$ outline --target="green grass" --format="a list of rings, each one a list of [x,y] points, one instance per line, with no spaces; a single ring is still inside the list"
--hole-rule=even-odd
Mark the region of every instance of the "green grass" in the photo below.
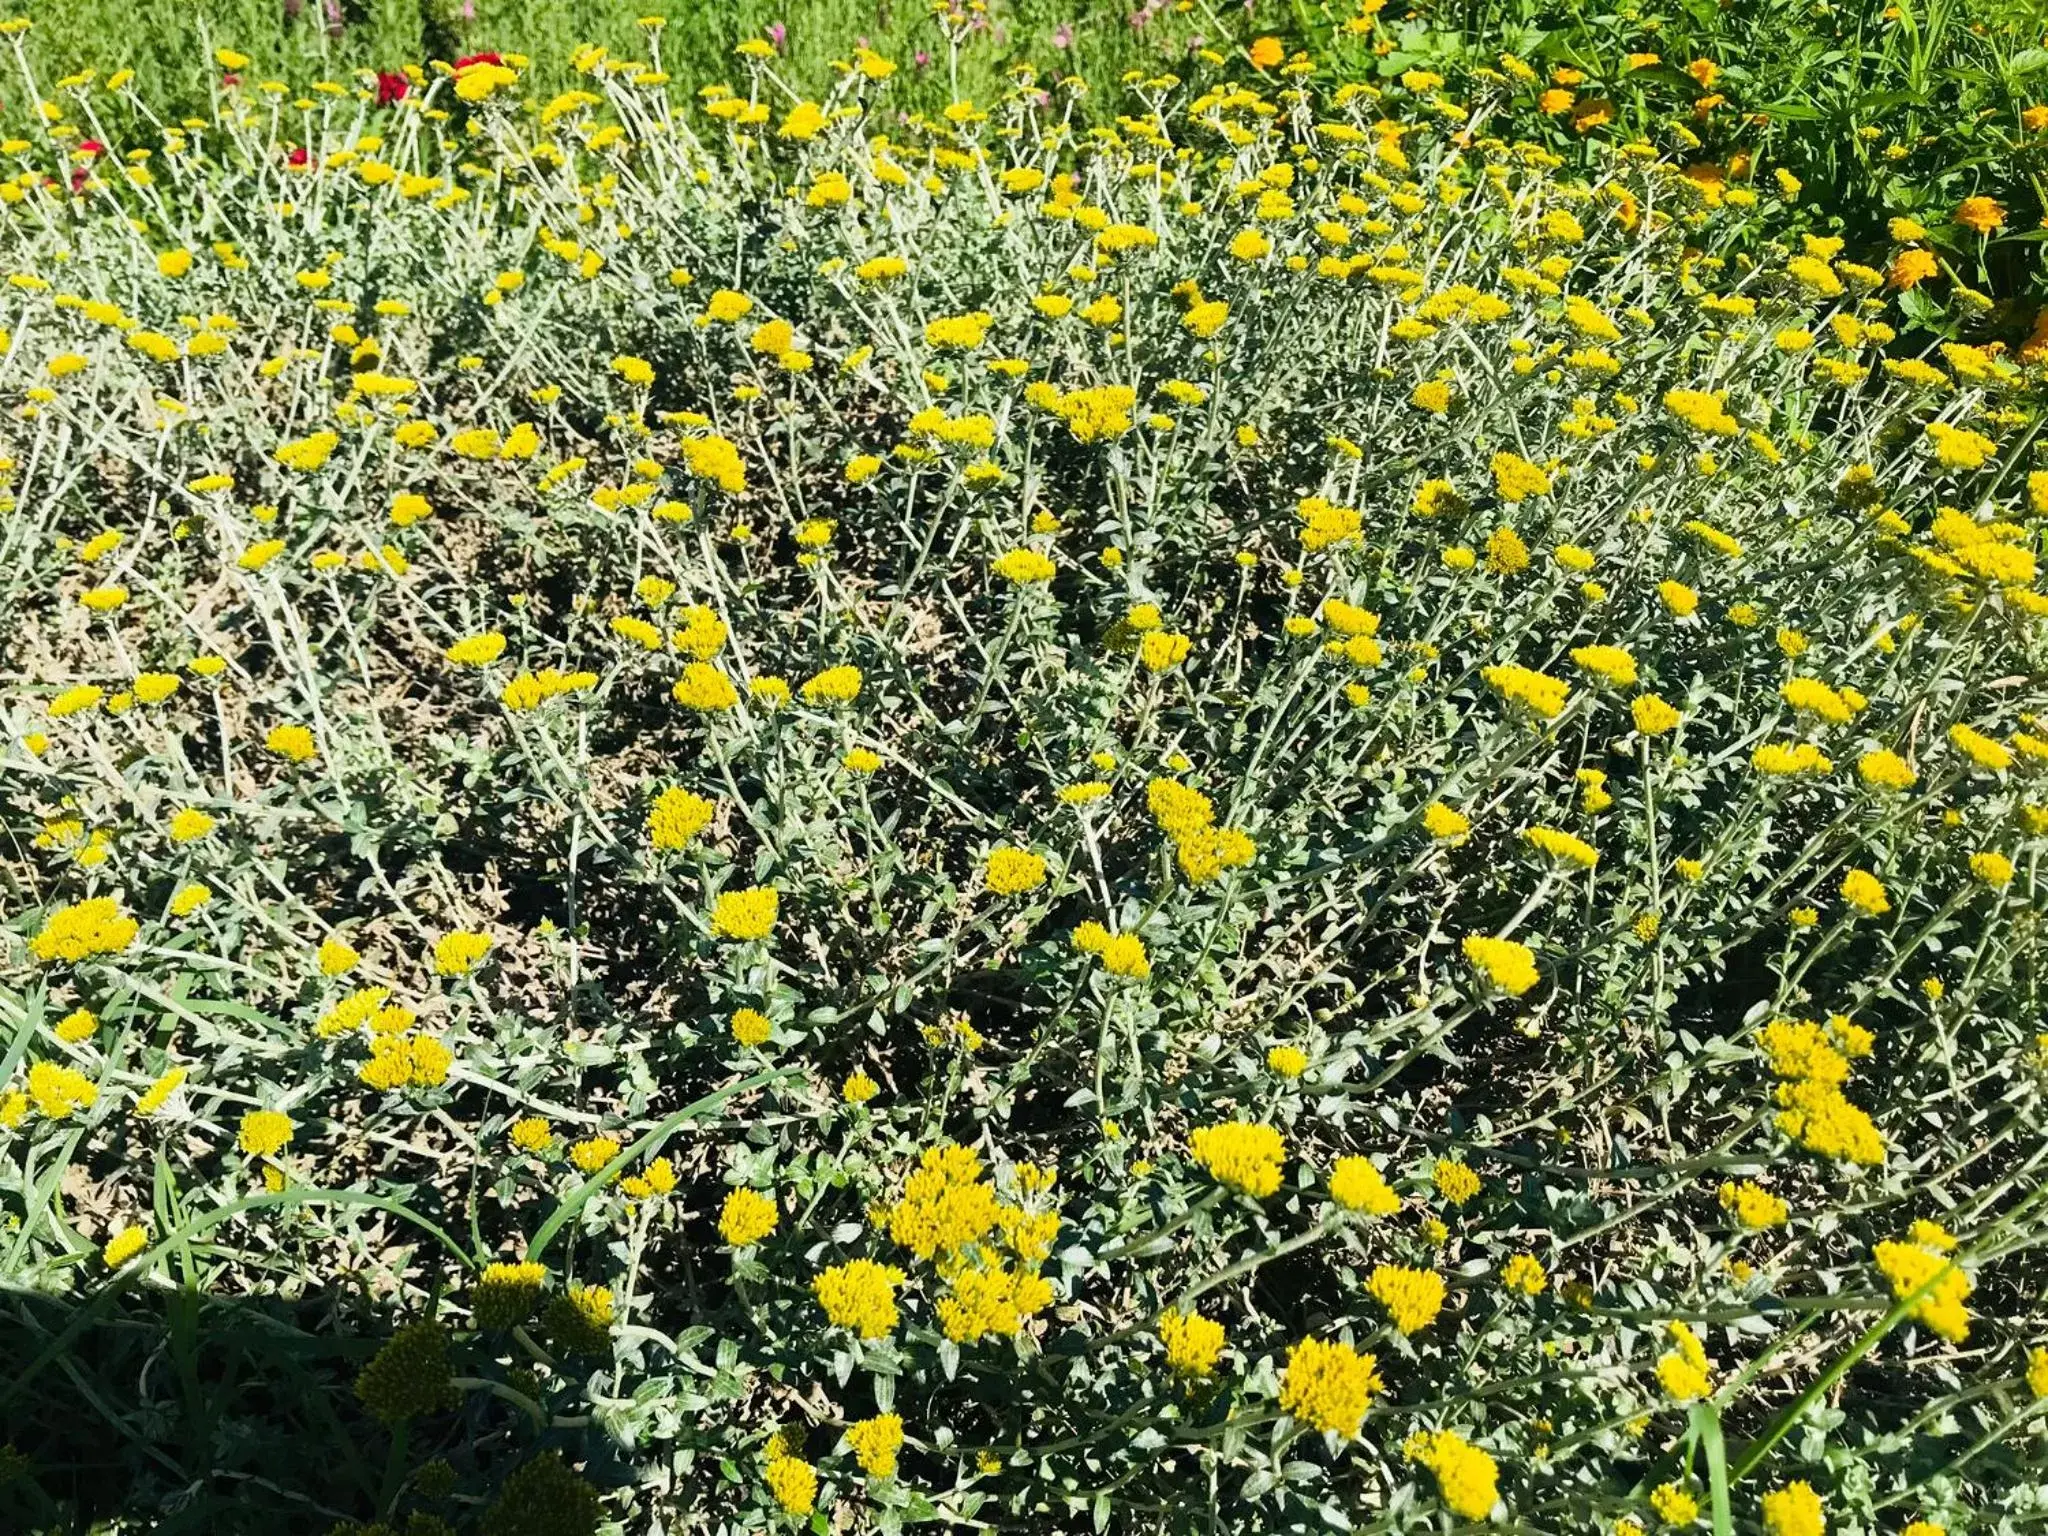
[[[249,75],[302,88],[316,81],[489,50],[524,52],[541,88],[562,89],[576,77],[569,59],[580,46],[594,43],[621,57],[647,58],[650,38],[638,18],[667,12],[661,60],[683,90],[737,77],[733,48],[780,22],[785,28],[783,73],[790,81],[821,89],[859,38],[902,65],[909,83],[928,83],[894,98],[920,107],[943,105],[956,67],[960,89],[985,100],[1002,88],[1010,68],[1028,62],[1045,74],[1082,74],[1100,90],[1128,69],[1160,70],[1184,60],[1192,38],[1210,41],[1288,22],[1293,10],[1278,0],[1223,6],[1200,3],[1134,27],[1122,0],[993,0],[966,30],[957,60],[950,58],[946,32],[918,0],[732,0],[664,6],[661,0],[518,0],[350,0],[333,26],[321,0],[304,0],[294,15],[278,0],[222,0],[199,7],[153,4],[138,22],[129,8],[106,0],[35,0],[21,11],[34,22],[27,45],[42,96],[71,71],[135,69],[144,99],[165,116],[191,115],[205,109],[217,74],[212,51],[225,45],[251,56]],[[19,88],[0,90],[0,114],[18,122],[30,106]]]

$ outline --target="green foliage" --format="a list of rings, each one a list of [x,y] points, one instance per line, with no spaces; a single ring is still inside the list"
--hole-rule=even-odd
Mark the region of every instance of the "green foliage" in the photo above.
[[[1623,1531],[1690,1510],[1722,1536],[1800,1536],[1809,1488],[1835,1536],[1889,1535],[1912,1518],[2017,1536],[2041,1516],[2048,1363],[2043,901],[2048,825],[2045,371],[1946,280],[1894,305],[1882,272],[1801,234],[1806,189],[1732,186],[1595,132],[1542,142],[1475,133],[1435,79],[1323,83],[1276,43],[1114,85],[1020,79],[939,114],[900,55],[798,80],[771,47],[728,62],[733,92],[692,101],[643,69],[427,71],[401,104],[355,82],[297,105],[246,76],[144,158],[95,119],[104,82],[66,88],[0,191],[0,823],[0,1174],[5,1528],[505,1533],[994,1528],[1042,1532]]]

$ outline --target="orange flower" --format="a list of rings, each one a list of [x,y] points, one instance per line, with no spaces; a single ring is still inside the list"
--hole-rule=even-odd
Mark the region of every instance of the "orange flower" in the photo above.
[[[2023,110],[2020,120],[2023,129],[2029,132],[2040,132],[2048,127],[2048,106],[2034,105]]]
[[[1982,236],[1987,236],[2005,225],[2007,209],[1993,198],[1981,195],[1967,197],[1958,207],[1954,216],[1955,222]]]
[[[1261,69],[1270,69],[1283,62],[1285,55],[1284,47],[1276,37],[1264,36],[1254,40],[1249,49],[1249,59],[1254,66]]]
[[[1588,97],[1580,101],[1573,111],[1572,127],[1583,135],[1612,121],[1615,115],[1612,103],[1604,99]]]
[[[1686,66],[1686,71],[1699,85],[1703,89],[1711,89],[1718,77],[1721,67],[1713,61],[1703,58],[1697,58]]]
[[[1574,93],[1570,89],[1552,88],[1542,92],[1538,99],[1539,109],[1547,115],[1559,115],[1570,109],[1575,101]]]
[[[1926,279],[1937,275],[1939,268],[1935,257],[1925,249],[1913,248],[1900,252],[1889,269],[1888,284],[1895,289],[1910,290]]]

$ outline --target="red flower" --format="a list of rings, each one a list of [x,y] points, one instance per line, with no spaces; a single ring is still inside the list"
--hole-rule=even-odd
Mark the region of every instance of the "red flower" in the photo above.
[[[480,53],[456,60],[454,67],[458,70],[475,64],[484,63],[494,65],[502,65],[502,59],[499,53],[493,51]]]
[[[410,80],[404,73],[393,71],[379,71],[377,75],[377,87],[376,106],[381,107],[390,106],[404,99],[410,91]]]
[[[80,152],[92,155],[104,153],[105,147],[99,140],[87,139],[80,142],[78,148]]]
[[[302,146],[295,146],[288,152],[287,161],[288,165],[294,168],[302,168],[308,165],[309,161],[308,150]]]

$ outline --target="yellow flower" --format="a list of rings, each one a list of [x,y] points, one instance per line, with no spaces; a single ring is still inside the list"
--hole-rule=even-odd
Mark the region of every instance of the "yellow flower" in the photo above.
[[[1464,1162],[1452,1159],[1439,1159],[1433,1167],[1432,1181],[1439,1194],[1453,1207],[1461,1207],[1477,1195],[1482,1187],[1482,1180]]]
[[[871,1340],[888,1336],[896,1326],[899,1317],[894,1288],[906,1279],[903,1271],[861,1258],[823,1271],[813,1281],[813,1291],[830,1324],[849,1328],[861,1338]]]
[[[1184,1376],[1199,1378],[1211,1375],[1226,1341],[1225,1331],[1220,1324],[1193,1311],[1169,1311],[1162,1315],[1157,1326],[1159,1336],[1166,1349],[1167,1363],[1170,1369]]]
[[[775,1456],[768,1461],[765,1471],[765,1479],[772,1494],[783,1511],[794,1516],[808,1516],[814,1511],[818,1487],[816,1471],[809,1463],[790,1456]],[[788,133],[789,125],[785,122],[784,137],[809,137]]]
[[[1428,1468],[1436,1479],[1439,1495],[1447,1508],[1461,1519],[1473,1521],[1486,1520],[1498,1500],[1496,1464],[1490,1455],[1450,1430],[1422,1431],[1410,1436],[1403,1446],[1403,1456]]]
[[[1401,1201],[1372,1162],[1363,1156],[1348,1156],[1339,1159],[1332,1169],[1329,1184],[1330,1197],[1342,1208],[1382,1217],[1394,1214],[1401,1209]]]
[[[201,810],[189,807],[179,810],[172,818],[167,829],[167,834],[174,843],[183,844],[199,840],[207,836],[218,824],[215,818]]]
[[[1681,1321],[1667,1323],[1667,1332],[1674,1346],[1659,1358],[1656,1369],[1658,1380],[1668,1394],[1677,1402],[1687,1402],[1707,1397],[1712,1391],[1711,1364],[1700,1341],[1688,1325]]]
[[[1037,551],[1026,548],[1014,548],[994,561],[991,568],[995,574],[1017,585],[1048,582],[1057,574],[1057,567],[1050,559]]]
[[[1191,1155],[1220,1183],[1256,1198],[1268,1197],[1279,1189],[1286,1152],[1281,1133],[1269,1126],[1244,1122],[1231,1122],[1195,1129],[1187,1141]]]
[[[147,1225],[124,1225],[103,1245],[101,1255],[103,1263],[110,1269],[119,1268],[148,1246],[149,1236]]]
[[[1533,988],[1541,979],[1531,949],[1517,941],[1482,935],[1469,935],[1462,940],[1462,951],[1466,959],[1495,987],[1510,996],[1521,996]]]
[[[1309,1062],[1307,1055],[1297,1047],[1281,1045],[1270,1048],[1266,1058],[1269,1069],[1284,1078],[1293,1079],[1300,1078],[1307,1069]]]
[[[684,848],[709,825],[716,813],[716,803],[677,786],[668,786],[651,803],[646,820],[646,826],[651,845],[658,850],[674,850]]]
[[[776,1202],[770,1197],[748,1188],[736,1188],[729,1193],[723,1205],[719,1221],[719,1231],[728,1245],[737,1248],[753,1246],[776,1230],[779,1218]]]
[[[898,1414],[888,1413],[851,1424],[846,1431],[846,1438],[862,1471],[871,1477],[890,1478],[896,1476],[898,1454],[904,1440],[903,1422]]]
[[[1852,868],[1843,879],[1841,889],[1843,899],[1865,915],[1874,917],[1883,915],[1892,909],[1882,883],[1868,871]]]
[[[458,930],[442,936],[434,945],[433,957],[436,974],[453,977],[468,974],[491,950],[493,941],[488,934]]]
[[[764,939],[774,930],[779,912],[779,894],[773,886],[720,890],[715,900],[710,921],[713,932],[720,938],[741,942]]]
[[[985,879],[989,889],[999,895],[1014,895],[1037,889],[1045,882],[1047,871],[1046,862],[1042,856],[1025,849],[998,847],[989,853],[985,868]]]
[[[1434,1271],[1381,1264],[1374,1269],[1367,1286],[1368,1293],[1385,1308],[1394,1327],[1404,1335],[1411,1335],[1426,1327],[1436,1318],[1444,1301],[1446,1290],[1442,1277]]]
[[[1355,1438],[1373,1397],[1385,1389],[1376,1369],[1376,1356],[1358,1353],[1349,1343],[1304,1339],[1292,1347],[1282,1376],[1279,1403],[1282,1411],[1309,1427],[1344,1439]]]
[[[245,1113],[240,1122],[237,1141],[242,1151],[253,1157],[273,1157],[292,1142],[296,1126],[287,1114],[270,1110],[258,1110]]]
[[[1797,1481],[1764,1494],[1761,1503],[1763,1523],[1767,1536],[1824,1536],[1826,1524],[1823,1506],[1818,1495],[1806,1481]]]
[[[1529,1254],[1517,1254],[1510,1257],[1501,1272],[1501,1281],[1504,1288],[1532,1297],[1540,1295],[1547,1286],[1548,1278],[1541,1263]]]
[[[1954,215],[1955,222],[1981,236],[1988,236],[2004,226],[2006,219],[2006,208],[1990,196],[1974,195],[1964,199],[1958,206]]]
[[[317,747],[312,733],[305,727],[293,724],[283,724],[271,728],[265,739],[265,745],[268,750],[295,763],[306,763],[317,756]]]

